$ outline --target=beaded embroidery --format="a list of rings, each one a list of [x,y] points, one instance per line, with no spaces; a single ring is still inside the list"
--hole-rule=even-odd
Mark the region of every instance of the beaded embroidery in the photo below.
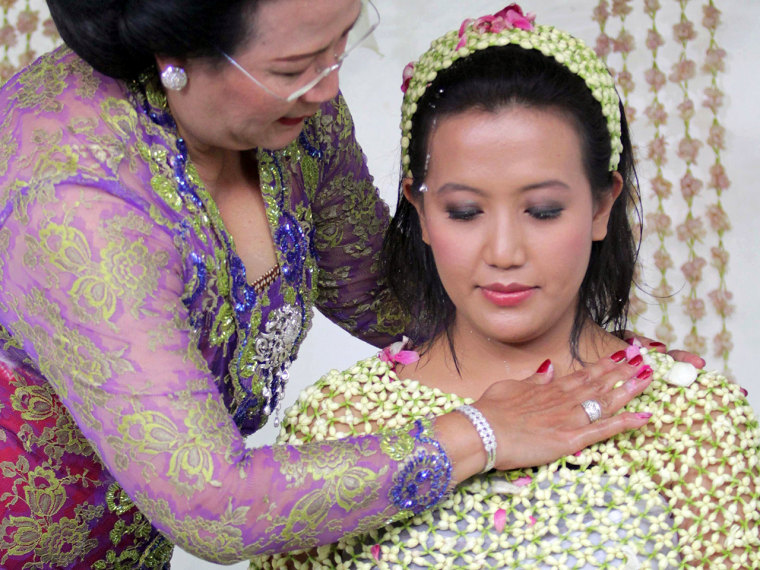
[[[255,431],[264,424],[269,416],[281,408],[281,398],[289,377],[288,370],[311,323],[312,307],[312,276],[314,260],[309,237],[299,222],[285,207],[288,192],[280,162],[301,145],[309,154],[319,156],[303,132],[298,140],[284,151],[260,151],[257,157],[260,168],[261,190],[267,205],[267,214],[273,233],[279,264],[253,285],[247,282],[245,266],[235,252],[231,236],[227,233],[218,211],[190,163],[185,142],[181,137],[176,140],[177,154],[168,159],[173,170],[179,196],[191,213],[197,212],[206,232],[213,232],[225,245],[229,259],[219,260],[215,271],[228,271],[231,286],[229,293],[233,301],[236,329],[242,333],[236,348],[238,368],[229,367],[238,401],[231,405],[236,423],[247,431]],[[132,88],[144,112],[154,123],[176,132],[176,126],[154,76],[147,75]],[[196,267],[197,283],[191,295],[184,300],[191,313],[191,321],[197,331],[204,325],[202,304],[198,302],[208,279],[207,260],[195,253],[190,253]],[[281,278],[285,289],[286,305],[267,315],[267,288],[279,288]],[[264,322],[264,330],[256,332],[254,327]],[[275,426],[280,424],[275,416]]]
[[[407,510],[417,514],[438,503],[447,492],[451,476],[452,467],[448,457],[442,447],[437,441],[425,436],[426,428],[420,420],[416,420],[414,438],[421,443],[433,446],[438,453],[431,454],[422,449],[414,456],[407,459],[407,463],[397,477],[396,485],[391,489],[392,502],[401,510]]]

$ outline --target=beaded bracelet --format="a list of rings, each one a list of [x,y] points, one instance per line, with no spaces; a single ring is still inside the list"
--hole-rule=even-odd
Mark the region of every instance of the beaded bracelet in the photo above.
[[[472,423],[482,441],[487,457],[486,464],[482,472],[487,472],[493,469],[495,464],[497,444],[494,432],[487,420],[477,408],[469,405],[462,405],[454,409],[465,415]]]

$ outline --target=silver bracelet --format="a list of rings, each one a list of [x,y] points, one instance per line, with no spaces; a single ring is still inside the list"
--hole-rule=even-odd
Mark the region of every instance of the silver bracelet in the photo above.
[[[472,423],[482,441],[483,446],[487,456],[486,464],[482,472],[486,472],[492,470],[495,464],[497,444],[495,434],[489,423],[480,411],[475,407],[468,405],[462,405],[454,409],[465,415]]]

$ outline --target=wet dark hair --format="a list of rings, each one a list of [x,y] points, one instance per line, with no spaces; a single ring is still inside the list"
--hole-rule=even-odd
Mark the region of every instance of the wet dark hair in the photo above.
[[[250,30],[256,10],[264,0],[46,0],[53,20],[64,42],[76,53],[97,70],[112,77],[123,79],[134,79],[147,69],[155,66],[155,55],[178,58],[206,57],[213,61],[221,61],[220,49],[230,54],[250,39]]]
[[[536,51],[509,45],[489,48],[457,61],[449,68],[440,72],[419,101],[417,110],[413,117],[409,150],[413,194],[420,199],[419,189],[425,178],[429,139],[435,121],[471,110],[493,113],[514,106],[557,112],[571,121],[581,141],[584,168],[595,202],[610,190],[613,179],[609,167],[611,148],[610,136],[602,109],[583,80],[555,60]],[[622,114],[622,152],[617,170],[624,181],[622,192],[611,209],[606,239],[593,242],[588,268],[580,288],[579,300],[570,340],[572,355],[579,361],[578,342],[587,318],[610,331],[622,331],[626,327],[629,293],[633,281],[640,235],[635,237],[629,219],[629,212],[633,211],[641,221],[640,198],[627,122]],[[455,309],[440,280],[430,247],[423,242],[419,218],[416,210],[400,191],[398,207],[384,242],[383,260],[386,277],[402,305],[413,317],[411,334],[418,343],[446,334],[456,364],[451,327],[454,321]]]

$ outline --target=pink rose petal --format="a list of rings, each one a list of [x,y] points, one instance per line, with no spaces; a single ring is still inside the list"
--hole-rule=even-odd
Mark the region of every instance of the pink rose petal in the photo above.
[[[396,354],[394,358],[396,362],[406,365],[411,364],[419,360],[419,355],[414,351],[402,351]]]
[[[524,476],[514,481],[514,484],[519,487],[522,487],[527,485],[531,483],[532,479],[532,477],[528,476]]]
[[[381,548],[379,544],[376,544],[371,547],[371,553],[375,560],[378,561],[380,560],[380,552]]]
[[[529,522],[530,526],[532,526],[536,524],[537,520],[536,518],[531,515],[530,517],[529,515]]]
[[[506,523],[506,514],[507,514],[505,510],[500,508],[494,514],[494,527],[497,533],[501,533],[505,527]]]
[[[640,346],[634,345],[630,345],[625,349],[626,359],[630,360],[632,358],[640,354]]]

